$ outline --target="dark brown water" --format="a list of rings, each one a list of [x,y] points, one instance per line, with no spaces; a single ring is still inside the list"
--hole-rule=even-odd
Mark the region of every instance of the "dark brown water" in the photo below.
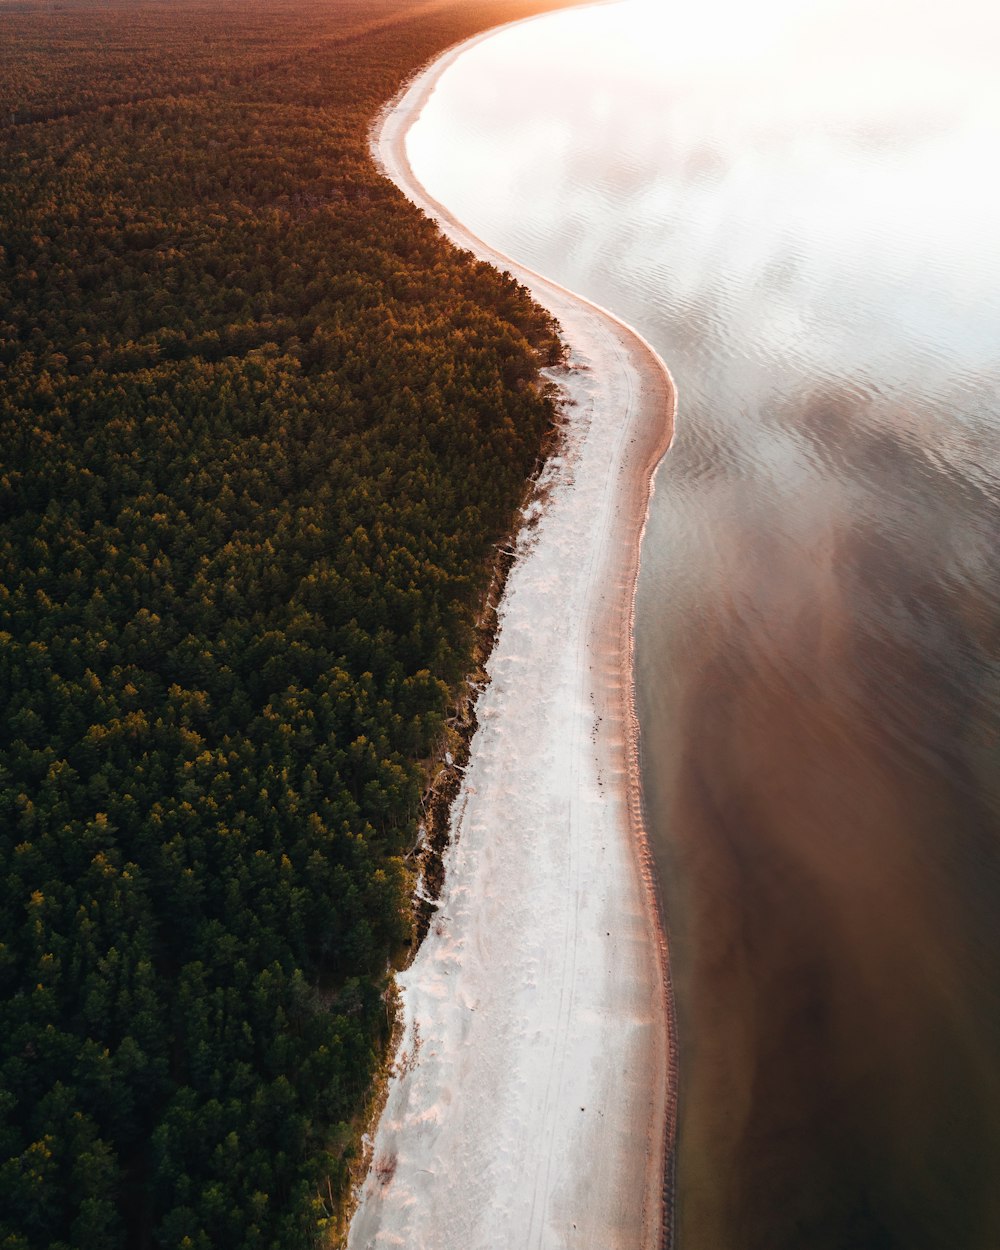
[[[665,356],[680,386],[679,438],[660,471],[644,551],[637,628],[645,786],[668,918],[681,1033],[679,1250],[1000,1250],[1000,126],[1000,19],[986,3],[736,3],[708,0],[693,12],[628,0],[619,5],[553,16],[490,40],[455,64],[411,138],[411,160],[429,190],[494,245],[610,307],[637,326]]]

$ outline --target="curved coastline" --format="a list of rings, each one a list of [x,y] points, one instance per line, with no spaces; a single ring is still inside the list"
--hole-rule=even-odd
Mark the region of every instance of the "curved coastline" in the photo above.
[[[440,915],[401,981],[402,1040],[348,1243],[356,1250],[383,1245],[491,1250],[497,1244],[658,1250],[672,1243],[677,1054],[668,953],[644,821],[633,672],[635,596],[640,554],[656,467],[672,441],[676,393],[668,368],[648,343],[618,317],[512,260],[473,235],[424,189],[408,163],[404,139],[442,74],[455,59],[503,26],[456,45],[419,73],[376,119],[371,146],[378,167],[459,246],[515,276],[560,323],[570,352],[568,368],[554,372],[563,399],[565,445],[540,475],[540,523],[526,524],[501,609],[498,639],[467,774],[452,812],[452,838]]]

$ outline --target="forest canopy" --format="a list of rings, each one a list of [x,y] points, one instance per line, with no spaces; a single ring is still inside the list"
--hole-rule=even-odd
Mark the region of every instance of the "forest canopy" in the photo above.
[[[336,1238],[358,1116],[387,1035],[386,961],[412,931],[406,853],[415,840],[420,798],[449,708],[471,665],[475,620],[489,580],[494,546],[507,531],[554,414],[537,372],[559,352],[552,324],[512,279],[454,251],[368,161],[370,118],[412,70],[442,48],[484,26],[552,4],[314,0],[30,3],[0,5],[0,1165],[0,1246],[5,1250],[312,1246]]]

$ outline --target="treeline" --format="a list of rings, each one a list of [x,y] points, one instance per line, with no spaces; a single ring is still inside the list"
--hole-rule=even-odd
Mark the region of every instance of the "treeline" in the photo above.
[[[140,5],[127,0],[54,0],[7,0],[0,8],[0,122],[19,124],[157,96],[176,96],[208,91],[251,81],[331,40],[363,37],[389,24],[405,22],[416,5],[405,0],[341,0],[325,9],[303,0],[272,0],[252,7],[236,0],[145,0]]]
[[[184,0],[170,4],[8,6],[0,15],[4,38],[18,47],[15,109],[51,108],[50,120],[9,119],[0,128],[0,1242],[4,1250],[311,1246],[336,1234],[357,1117],[387,1035],[386,962],[412,931],[404,854],[414,840],[421,788],[470,657],[493,545],[506,530],[554,413],[537,380],[538,364],[559,354],[552,326],[514,281],[448,249],[425,219],[374,173],[366,154],[366,131],[375,108],[417,64],[464,33],[519,12],[510,1],[474,9],[328,0],[263,8]]]

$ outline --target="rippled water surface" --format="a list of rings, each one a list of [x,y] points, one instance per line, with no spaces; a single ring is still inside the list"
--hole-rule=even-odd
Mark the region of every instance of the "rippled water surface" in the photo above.
[[[637,636],[645,785],[671,938],[681,1031],[680,1250],[996,1250],[1000,1245],[1000,502],[1000,15],[986,2],[707,0],[695,7],[627,0],[610,6],[556,14],[494,36],[455,62],[410,137],[411,162],[430,192],[493,245],[615,310],[651,339],[672,368],[680,390],[679,438],[660,470],[643,556]]]

